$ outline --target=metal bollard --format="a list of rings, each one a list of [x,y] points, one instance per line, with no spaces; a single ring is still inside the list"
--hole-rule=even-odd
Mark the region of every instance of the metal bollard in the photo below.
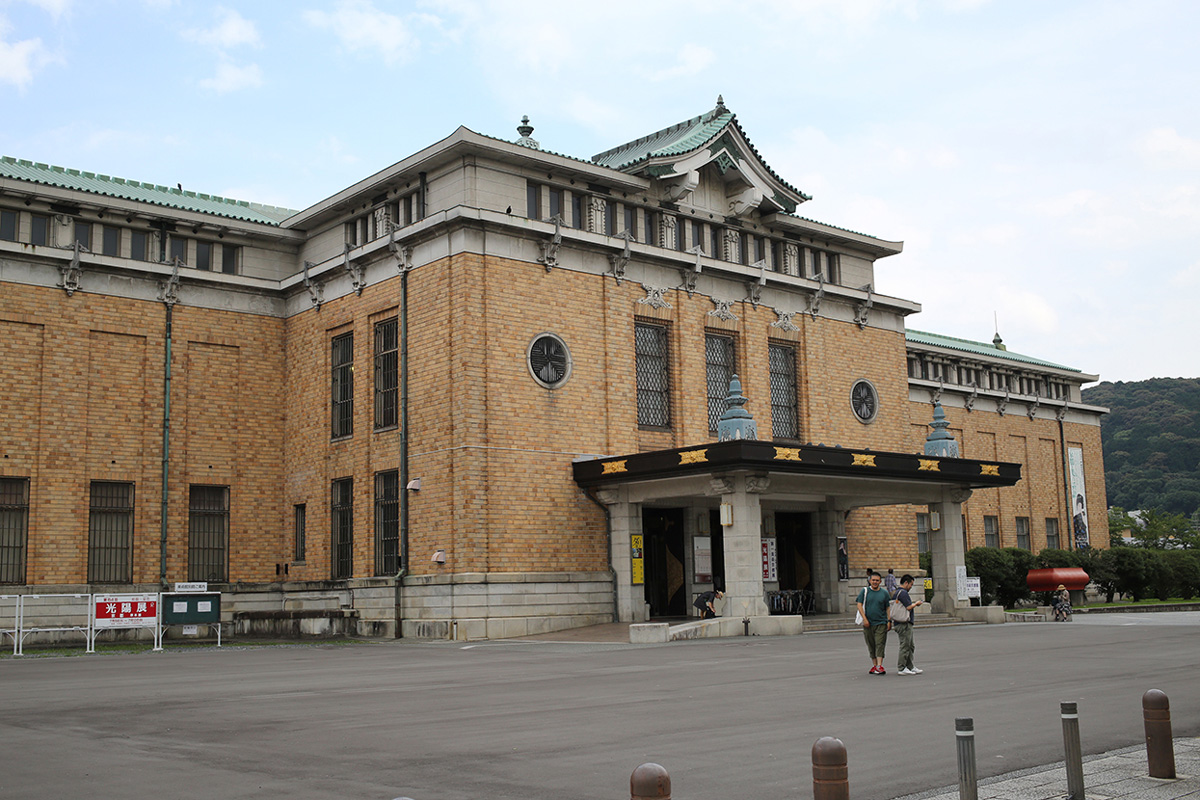
[[[1161,690],[1151,689],[1143,695],[1142,702],[1147,752],[1147,758],[1150,778],[1176,779],[1176,773],[1169,705],[1169,698]]]
[[[815,742],[812,749],[813,789],[814,800],[849,800],[847,749],[840,739],[829,737],[822,737]]]
[[[657,763],[648,762],[641,765],[632,772],[630,779],[630,788],[631,800],[671,800],[671,782],[670,777],[666,769]]]
[[[959,800],[978,800],[976,761],[973,718],[956,718],[955,724],[956,734],[956,747],[959,777]]]
[[[1067,800],[1085,800],[1085,792],[1077,704],[1073,702],[1061,702],[1060,707],[1062,722],[1065,756],[1065,764],[1067,779]]]

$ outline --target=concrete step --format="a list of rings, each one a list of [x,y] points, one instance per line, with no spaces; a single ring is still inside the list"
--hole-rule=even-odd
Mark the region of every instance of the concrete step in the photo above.
[[[804,618],[804,633],[810,633],[862,631],[862,626],[855,623],[853,616],[830,616],[818,615]],[[916,624],[918,628],[957,625],[965,625],[984,624],[977,622],[964,622],[946,613],[922,613],[918,615]]]

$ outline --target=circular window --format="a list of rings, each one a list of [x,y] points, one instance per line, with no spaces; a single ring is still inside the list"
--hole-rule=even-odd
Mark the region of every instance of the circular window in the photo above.
[[[857,419],[864,424],[872,422],[877,415],[879,404],[877,392],[871,381],[863,379],[858,381],[852,386],[850,399],[853,411]]]
[[[527,359],[529,369],[532,376],[540,385],[552,389],[557,388],[564,384],[570,376],[572,363],[570,353],[564,341],[555,334],[543,333],[535,337],[528,350]]]

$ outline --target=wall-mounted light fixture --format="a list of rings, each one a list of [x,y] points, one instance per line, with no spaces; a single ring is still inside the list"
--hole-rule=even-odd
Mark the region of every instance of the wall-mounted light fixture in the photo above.
[[[727,527],[733,525],[733,506],[729,503],[720,503],[720,521],[721,525]]]
[[[930,524],[931,530],[936,531],[941,530],[941,525],[942,521],[940,512],[934,510],[930,515]]]

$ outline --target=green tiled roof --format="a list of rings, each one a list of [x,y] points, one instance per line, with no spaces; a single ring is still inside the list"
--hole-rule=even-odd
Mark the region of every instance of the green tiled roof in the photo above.
[[[297,211],[173,188],[12,158],[5,156],[0,158],[0,178],[9,178],[179,209],[276,226]]]
[[[1081,370],[1009,351],[997,348],[994,344],[978,342],[909,329],[906,332],[906,340],[913,343],[940,347],[983,356],[1002,359],[1029,365],[1081,373]]]
[[[772,177],[789,190],[807,200],[811,198],[785,181],[766,164],[738,122],[735,115],[720,103],[714,110],[646,136],[593,156],[592,161],[602,166],[627,172],[640,163],[657,158],[684,155],[695,151],[712,141],[727,127],[733,126],[750,148],[755,158]]]

